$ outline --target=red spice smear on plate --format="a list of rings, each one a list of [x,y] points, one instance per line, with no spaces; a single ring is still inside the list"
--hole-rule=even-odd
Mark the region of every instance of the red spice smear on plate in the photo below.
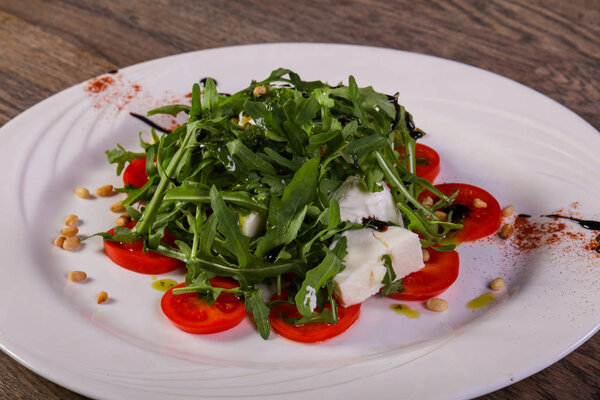
[[[537,217],[530,218],[517,216],[514,220],[513,225],[515,230],[513,235],[506,242],[507,247],[506,252],[516,254],[526,254],[540,248],[546,248],[558,246],[570,252],[573,252],[574,256],[582,256],[595,258],[600,257],[600,253],[596,251],[600,244],[597,240],[600,231],[592,231],[580,228],[576,223],[567,222],[563,219],[555,218],[542,218],[540,221]],[[568,209],[562,209],[554,211],[553,214],[559,214],[568,217],[578,217],[577,213],[578,203],[572,203]]]
[[[102,76],[104,77],[99,77],[91,79],[86,85],[84,91],[92,93],[99,93],[104,91],[111,85],[115,82],[114,79],[109,76]]]
[[[94,108],[102,108],[106,106],[111,106],[118,111],[122,111],[134,98],[138,97],[138,93],[142,91],[141,86],[130,81],[118,72],[114,72],[110,76],[106,75],[94,78],[88,81],[84,87],[84,91],[92,98]]]

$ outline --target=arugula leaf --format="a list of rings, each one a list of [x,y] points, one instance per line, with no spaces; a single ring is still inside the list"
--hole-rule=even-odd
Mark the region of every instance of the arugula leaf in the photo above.
[[[336,275],[344,269],[343,260],[347,253],[346,248],[346,237],[341,237],[336,244],[333,250],[326,250],[326,255],[323,261],[318,265],[306,273],[306,277],[303,282],[295,297],[295,301],[299,312],[305,316],[310,315],[313,311],[316,304],[316,295],[317,291]]]
[[[116,174],[120,175],[124,168],[126,163],[128,163],[135,159],[140,158],[145,158],[147,154],[143,153],[138,153],[130,152],[126,150],[119,144],[117,144],[117,148],[112,150],[108,150],[105,152],[107,156],[108,160],[110,164],[116,163],[117,167]]]
[[[239,215],[229,210],[214,185],[210,190],[210,204],[218,222],[217,229],[224,235],[226,247],[235,254],[240,268],[245,268],[248,263],[250,250],[248,238],[242,234],[239,228]]]
[[[306,213],[307,206],[314,196],[316,191],[318,174],[319,158],[313,158],[306,162],[296,173],[288,185],[287,185],[281,198],[275,197],[271,198],[267,220],[267,227],[266,234],[258,240],[258,245],[256,251],[257,257],[263,257],[267,252],[276,247],[283,244],[287,244],[294,240]]]
[[[269,316],[270,310],[263,300],[263,291],[257,288],[246,292],[245,297],[245,310],[251,312],[260,334],[263,339],[268,339],[270,332],[270,327]]]
[[[150,116],[158,114],[167,114],[175,117],[181,112],[185,112],[189,114],[191,109],[190,106],[181,104],[171,104],[173,105],[168,105],[156,108],[151,110],[147,112],[147,116]]]

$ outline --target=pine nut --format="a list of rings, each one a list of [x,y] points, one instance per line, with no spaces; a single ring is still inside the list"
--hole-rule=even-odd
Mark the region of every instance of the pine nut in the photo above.
[[[426,249],[422,249],[423,261],[424,262],[428,262],[430,259],[430,254],[428,250]]]
[[[65,225],[68,226],[73,227],[78,225],[79,221],[79,219],[77,215],[72,214],[67,216],[64,222]]]
[[[111,185],[105,185],[96,189],[96,194],[101,197],[106,197],[111,196],[116,193],[113,190],[113,186]]]
[[[115,213],[121,213],[125,211],[127,209],[122,205],[122,201],[119,201],[115,203],[110,207],[110,211],[111,211]]]
[[[86,279],[87,278],[87,274],[85,272],[81,271],[70,271],[67,276],[70,281],[75,282],[80,282]]]
[[[88,189],[83,187],[79,187],[74,190],[75,195],[81,198],[82,198],[86,199],[90,197],[90,193]]]
[[[123,227],[127,226],[130,220],[124,217],[120,216],[115,220],[115,224],[118,226]]]
[[[426,196],[422,201],[422,205],[429,208],[429,207],[433,206],[434,202],[432,197],[428,196]]]
[[[71,226],[67,226],[69,227],[66,227],[61,230],[61,234],[67,238],[75,236],[78,232],[78,228]]]
[[[478,198],[475,198],[473,201],[473,206],[476,208],[487,208],[487,203],[484,201]]]
[[[514,232],[514,227],[512,224],[508,223],[503,225],[499,234],[499,236],[503,239],[508,239]]]
[[[434,214],[442,221],[447,221],[447,216],[448,216],[445,212],[441,211],[435,211]]]
[[[106,302],[108,298],[108,295],[106,291],[102,291],[98,294],[97,299],[97,304],[100,304]]]
[[[259,97],[267,93],[267,90],[265,86],[257,86],[253,89],[252,94],[255,97]]]
[[[64,241],[62,245],[62,248],[66,250],[73,250],[80,246],[81,242],[81,240],[77,237],[69,237],[64,240]]]
[[[62,236],[56,237],[53,243],[55,246],[60,247],[62,248],[63,244],[66,239],[66,237]]]
[[[439,298],[430,298],[432,299],[428,299],[425,303],[425,306],[428,310],[436,312],[442,312],[447,310],[448,308],[448,304],[446,300]]]
[[[503,278],[499,277],[495,279],[490,283],[490,289],[495,290],[493,291],[498,291],[504,288],[505,284],[505,282]]]
[[[515,206],[513,205],[509,205],[502,209],[502,216],[504,217],[508,217],[514,214],[515,210]]]

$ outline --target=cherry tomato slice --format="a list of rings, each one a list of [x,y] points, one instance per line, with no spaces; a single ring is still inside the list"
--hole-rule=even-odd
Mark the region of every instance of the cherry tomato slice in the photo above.
[[[440,172],[440,158],[437,152],[431,148],[420,143],[416,143],[415,149],[416,163],[416,168],[415,172],[417,176],[421,177],[431,182],[433,182]],[[403,146],[396,149],[400,154],[401,159],[406,154],[404,146]]]
[[[123,173],[123,179],[124,185],[131,185],[140,188],[144,186],[148,181],[148,177],[146,171],[146,158],[133,159],[125,169]]]
[[[167,318],[180,329],[188,333],[201,334],[209,334],[228,330],[238,325],[246,315],[244,303],[231,293],[222,292],[212,305],[208,305],[197,293],[187,293],[173,296],[173,289],[183,287],[185,283],[181,283],[168,290],[161,299],[161,309]],[[233,279],[216,277],[210,280],[211,286],[225,288],[233,288],[239,286]]]
[[[122,267],[138,273],[149,274],[160,274],[172,271],[184,265],[182,261],[159,254],[151,251],[143,252],[143,239],[129,243],[104,240],[104,249],[105,253],[113,262]],[[166,232],[161,242],[171,246],[175,246],[175,237],[167,232]],[[136,224],[131,223],[126,227],[131,228]],[[107,232],[114,234],[114,227]]]
[[[473,241],[490,235],[494,233],[500,228],[502,220],[500,205],[496,199],[488,192],[478,187],[472,185],[459,183],[446,183],[434,186],[439,190],[446,195],[452,195],[457,189],[459,193],[453,204],[461,205],[464,211],[463,229],[457,231],[453,234],[453,238],[459,242]],[[483,208],[478,208],[473,205],[473,201],[477,198],[485,202],[487,206]],[[426,196],[432,196],[437,202],[437,197],[426,191],[420,194],[419,201]]]
[[[293,318],[298,318],[302,316],[298,311],[294,304],[286,303],[279,303],[274,305],[269,316],[271,326],[276,333],[292,341],[307,343],[316,343],[325,341],[341,334],[347,330],[355,323],[359,316],[361,303],[347,307],[338,306],[338,324],[317,323],[296,325],[289,325],[284,319]],[[329,304],[325,307],[330,309]]]
[[[458,276],[459,270],[459,256],[456,251],[444,252],[434,251],[436,250],[428,249],[430,256],[429,260],[422,269],[410,274],[403,278],[403,285],[404,289],[402,292],[389,295],[387,296],[395,299],[407,301],[418,300],[425,300],[436,296],[444,291],[454,283]]]

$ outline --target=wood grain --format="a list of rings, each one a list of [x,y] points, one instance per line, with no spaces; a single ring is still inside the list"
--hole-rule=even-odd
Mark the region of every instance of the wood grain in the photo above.
[[[93,76],[143,61],[187,51],[241,44],[271,42],[317,42],[358,44],[398,49],[444,57],[492,71],[527,85],[556,100],[580,115],[596,128],[600,129],[600,2],[596,0],[544,1],[433,0],[429,2],[369,0],[323,0],[319,2],[293,1],[262,2],[257,0],[241,1],[169,1],[165,0],[128,2],[99,0],[0,0],[0,125],[52,94]],[[532,377],[481,398],[487,400],[512,399],[600,399],[600,335],[596,335],[571,355]],[[36,375],[0,352],[0,399],[80,399],[84,398]]]

